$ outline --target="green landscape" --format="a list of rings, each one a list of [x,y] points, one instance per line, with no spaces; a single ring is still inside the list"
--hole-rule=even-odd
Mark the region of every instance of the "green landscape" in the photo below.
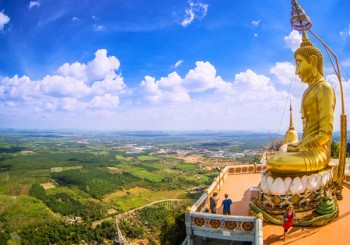
[[[168,211],[160,206],[149,207],[139,212],[138,219],[148,223],[148,232],[144,227],[122,219],[120,225],[123,234],[130,239],[139,239],[151,244],[164,244],[164,237],[169,233],[173,234],[173,239],[167,238],[168,244],[174,244],[185,237],[183,222],[185,208],[196,200],[211,183],[218,173],[212,165],[223,167],[230,164],[252,163],[259,160],[259,155],[236,158],[232,157],[236,153],[259,148],[268,141],[267,135],[259,135],[252,140],[252,135],[244,133],[202,132],[167,133],[161,132],[122,132],[118,133],[45,131],[29,131],[1,130],[0,138],[0,244],[74,244],[85,243],[111,244],[115,235],[115,216],[158,200],[177,199],[183,200],[182,205],[177,206],[175,210]],[[157,212],[157,216],[150,215]]]
[[[134,213],[134,217],[123,217],[118,224],[124,236],[133,241],[142,241],[147,244],[177,244],[185,238],[184,209],[195,201],[212,182],[219,172],[215,168],[233,164],[252,164],[259,161],[261,153],[271,139],[268,134],[233,132],[185,132],[181,133],[167,132],[95,132],[29,131],[0,130],[0,244],[112,244],[115,236],[116,227],[115,217],[125,212],[159,200],[178,199],[182,202],[170,210],[162,205],[149,206]]]

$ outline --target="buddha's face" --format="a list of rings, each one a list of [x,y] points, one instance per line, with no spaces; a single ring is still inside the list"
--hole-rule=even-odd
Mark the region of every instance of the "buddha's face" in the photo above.
[[[295,58],[296,63],[296,67],[295,74],[299,76],[302,82],[307,83],[313,78],[312,71],[313,67],[311,63],[312,62],[309,62],[302,56],[298,54]]]

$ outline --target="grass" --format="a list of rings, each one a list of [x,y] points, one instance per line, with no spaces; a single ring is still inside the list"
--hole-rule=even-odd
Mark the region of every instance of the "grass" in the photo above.
[[[104,197],[103,201],[106,202],[108,202],[114,199],[120,198],[125,196],[129,194],[128,193],[132,195],[140,195],[141,193],[145,193],[152,192],[152,190],[150,189],[145,188],[141,187],[135,187],[127,190],[119,190],[108,195]]]
[[[159,158],[155,156],[140,156],[136,158],[139,160],[142,161],[159,161]]]
[[[123,172],[123,169],[122,168],[112,167],[107,167],[107,169],[108,169],[110,173],[118,173],[119,174]]]
[[[65,187],[67,186],[61,186],[54,188],[45,190],[46,194],[49,195],[53,195],[59,193],[66,193],[70,196],[79,199],[91,199],[91,197],[89,194],[75,186]]]
[[[46,190],[47,189],[49,189],[56,188],[57,186],[57,185],[51,182],[47,182],[49,183],[44,183],[40,185]]]
[[[5,182],[9,180],[10,176],[9,177],[9,172],[7,171],[3,172],[0,172],[0,183],[3,182]]]
[[[82,166],[71,166],[69,167],[57,167],[51,168],[51,170],[49,171],[54,172],[59,172],[75,169],[81,169],[84,167]]]
[[[51,178],[50,177],[50,172],[47,168],[43,170],[13,170],[4,172],[0,172],[0,194],[4,194],[13,196],[14,195],[26,195],[28,190],[32,184],[37,183],[45,183],[50,182]]]
[[[6,229],[11,231],[15,231],[26,227],[42,225],[50,222],[58,218],[47,208],[43,202],[33,197],[25,196],[12,197],[0,195],[0,204],[1,202],[0,213],[1,221],[6,224]]]
[[[187,191],[183,190],[165,191],[156,191],[145,189],[137,194],[136,194],[140,189],[134,188],[124,192],[126,194],[121,195],[117,198],[113,199],[109,199],[118,210],[124,212],[135,208],[140,207],[155,201],[167,199],[188,198]]]
[[[157,174],[151,173],[149,172],[145,169],[138,167],[134,167],[126,171],[128,173],[132,175],[141,179],[143,179],[147,180],[151,182],[158,183],[162,181],[163,179],[163,177]]]
[[[176,170],[187,171],[196,169],[198,167],[194,164],[182,164],[178,165],[174,167]]]

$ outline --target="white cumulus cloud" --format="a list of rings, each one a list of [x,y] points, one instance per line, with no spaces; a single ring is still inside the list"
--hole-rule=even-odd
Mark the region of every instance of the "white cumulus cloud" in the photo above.
[[[185,27],[189,25],[196,17],[199,19],[200,19],[206,16],[208,9],[208,4],[200,3],[202,2],[193,3],[192,1],[188,1],[189,7],[189,8],[185,10],[186,16],[186,17],[181,23],[182,26]]]
[[[263,127],[272,127],[275,131],[280,122],[280,114],[283,110],[289,95],[285,90],[278,90],[274,85],[270,77],[257,73],[250,69],[235,75],[233,81],[225,81],[216,75],[216,70],[214,66],[208,62],[204,62],[198,61],[195,68],[190,70],[183,79],[175,72],[171,73],[167,76],[157,80],[153,77],[148,76],[141,82],[141,86],[144,91],[145,101],[152,102],[152,104],[157,104],[157,107],[144,106],[141,112],[137,112],[144,122],[160,129],[172,128],[179,129],[185,129],[228,128],[249,128],[249,124],[264,125]]]
[[[91,61],[86,64],[77,62],[70,64],[66,63],[59,68],[57,72],[60,75],[75,78],[79,80],[83,80],[90,84],[90,83],[108,78],[108,80],[118,78],[118,75],[114,72],[119,69],[120,65],[119,61],[116,57],[112,56],[107,56],[107,49],[98,49],[95,54],[95,59]]]
[[[184,87],[191,91],[196,92],[204,91],[210,89],[219,87],[224,83],[220,76],[216,76],[216,70],[214,66],[208,62],[197,61],[195,69],[190,70],[186,76],[185,77],[183,83]]]
[[[79,80],[73,77],[66,77],[55,75],[46,75],[40,82],[40,91],[45,94],[48,95],[55,97],[60,97],[69,96],[79,98],[86,96],[90,91],[90,89],[84,81],[85,80]]]
[[[284,37],[285,45],[286,48],[290,48],[293,52],[295,52],[297,48],[298,49],[302,40],[302,37],[300,33],[299,35],[299,32],[295,30],[293,30],[288,36]]]
[[[118,96],[114,96],[110,94],[106,94],[103,96],[96,96],[92,99],[91,103],[90,103],[92,107],[103,108],[116,108],[119,104],[119,98]]]
[[[291,82],[294,76],[295,72],[295,67],[292,63],[288,62],[277,62],[275,66],[270,69],[270,73],[271,73],[276,76],[278,82],[282,84],[289,85]]]
[[[146,76],[145,79],[141,82],[141,86],[144,90],[144,96],[148,101],[160,103],[161,102],[176,102],[178,103],[191,101],[190,93],[197,93],[205,91],[211,89],[218,89],[223,87],[227,84],[218,76],[216,76],[216,70],[214,66],[208,62],[198,61],[196,63],[196,67],[188,72],[184,78],[182,78],[175,72],[170,73],[167,77],[163,77],[158,80],[150,76]]]
[[[19,77],[16,75],[11,78],[5,77],[0,80],[0,101],[12,102],[8,106],[18,106],[34,108],[38,107],[45,111],[65,110],[70,111],[79,110],[89,108],[100,109],[116,107],[119,105],[119,95],[124,93],[126,85],[122,76],[118,72],[120,65],[119,60],[113,56],[107,56],[107,50],[101,49],[96,51],[95,58],[86,64],[77,62],[70,64],[66,63],[57,69],[57,74],[48,74],[43,79],[35,81],[26,76]]]
[[[0,87],[0,98],[4,100],[29,100],[40,93],[40,86],[37,82],[33,81],[31,81],[29,77],[25,76],[19,77],[16,75],[11,78],[7,77],[6,77],[1,80]]]
[[[0,13],[0,31],[3,30],[3,29],[5,25],[6,24],[10,21],[10,17],[7,16],[7,14],[6,16],[2,10]]]
[[[254,104],[258,108],[260,102],[262,107],[262,104],[269,103],[272,101],[278,101],[282,99],[287,97],[287,93],[283,91],[279,92],[273,85],[270,78],[264,75],[260,75],[248,68],[245,72],[241,72],[235,75],[231,90],[221,91],[225,94],[226,93],[231,95],[230,100],[234,101],[238,101],[243,104]]]
[[[294,65],[287,62],[277,62],[266,74],[258,73],[252,69],[247,69],[232,75],[232,79],[225,80],[218,75],[215,66],[207,61],[197,61],[192,69],[185,74],[181,76],[176,72],[172,72],[159,78],[146,75],[138,86],[127,90],[123,77],[119,74],[120,62],[116,57],[107,54],[107,50],[99,49],[90,61],[67,63],[58,68],[56,74],[49,74],[38,80],[32,80],[27,76],[0,77],[0,119],[13,127],[19,122],[26,123],[40,127],[65,127],[133,130],[138,129],[169,130],[200,129],[216,129],[269,130],[276,131],[281,123],[281,118],[284,110],[288,110],[290,98],[295,112],[295,125],[301,133],[301,121],[298,112],[301,97],[305,89],[299,93],[290,95],[286,85],[290,83],[290,77],[294,70]],[[350,81],[343,81],[344,95],[350,97]],[[339,93],[335,76],[330,75],[326,78],[335,88],[337,94]],[[280,128],[282,132],[288,129],[289,117],[284,116],[285,124]]]
[[[85,107],[84,103],[80,102],[79,101],[77,98],[65,97],[61,100],[59,101],[59,105],[61,108],[62,109],[67,111],[71,111],[83,109]]]
[[[173,103],[190,102],[190,97],[187,90],[182,87],[182,79],[175,71],[166,77],[162,77],[158,82],[154,77],[146,76],[142,82],[141,81],[141,86],[144,90],[145,94],[144,95],[145,99],[153,103],[168,102]]]
[[[272,99],[280,100],[287,97],[287,93],[283,91],[279,92],[274,86],[270,78],[264,75],[259,75],[247,68],[247,71],[236,74],[233,81],[225,81],[219,76],[217,76],[215,67],[208,62],[197,61],[195,68],[188,71],[183,79],[175,72],[170,73],[167,77],[163,77],[158,80],[147,75],[141,83],[144,93],[144,98],[148,101],[155,103],[159,103],[178,102],[176,103],[192,102],[196,95],[210,96],[208,97],[219,95],[219,98],[225,101],[233,101],[246,102],[250,104],[254,101],[274,100]],[[289,66],[277,65],[273,70],[275,75],[283,77],[284,68],[288,72]]]

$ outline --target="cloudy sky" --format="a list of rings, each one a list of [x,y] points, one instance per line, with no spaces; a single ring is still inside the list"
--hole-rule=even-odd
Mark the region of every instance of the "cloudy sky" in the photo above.
[[[121,130],[245,130],[283,132],[287,129],[289,120],[289,101],[294,107],[293,115],[297,130],[301,133],[300,106],[301,96],[306,88],[294,74],[294,63],[293,52],[299,45],[301,38],[299,33],[292,30],[290,23],[291,0],[269,0],[98,0],[41,0],[37,1],[19,0],[0,0],[0,128],[77,129]],[[350,105],[350,2],[346,0],[324,0],[316,1],[299,0],[299,4],[303,7],[313,22],[313,29],[338,55],[342,68],[343,86],[346,99],[346,105]],[[334,87],[339,98],[339,87],[330,62],[325,60],[325,77]],[[339,130],[340,99],[338,99],[335,129]],[[320,43],[310,35],[311,40],[326,54]]]

